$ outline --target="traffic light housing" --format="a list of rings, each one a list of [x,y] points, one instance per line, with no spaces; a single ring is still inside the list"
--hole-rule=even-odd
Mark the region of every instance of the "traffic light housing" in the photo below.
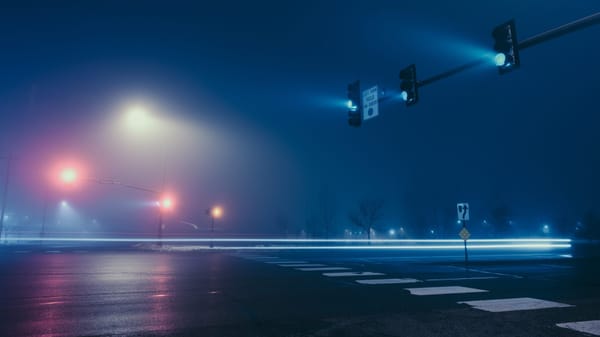
[[[347,108],[348,106],[348,124],[353,127],[360,127],[362,123],[362,104],[360,86],[360,81],[358,80],[348,85],[347,93],[348,101]]]
[[[416,66],[417,65],[413,64],[400,71],[399,75],[401,82],[400,86],[402,99],[406,102],[406,106],[410,106],[416,104],[418,101],[418,84],[416,74]]]
[[[495,62],[500,74],[504,74],[519,67],[520,65],[518,42],[515,23],[514,19],[494,28],[492,35],[494,39],[494,49],[497,53],[495,57]]]

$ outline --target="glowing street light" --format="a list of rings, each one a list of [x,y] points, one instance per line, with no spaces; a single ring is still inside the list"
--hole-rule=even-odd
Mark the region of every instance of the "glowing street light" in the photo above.
[[[222,216],[223,212],[223,210],[219,207],[213,207],[211,213],[212,217],[215,218],[220,218]]]
[[[548,224],[544,224],[542,228],[542,232],[545,234],[549,234],[550,230],[550,228]]]
[[[206,210],[206,214],[210,216],[211,220],[211,237],[215,235],[214,234],[215,218],[219,218],[223,216],[223,211],[221,207],[216,206],[214,207],[209,208]],[[213,245],[212,240],[210,246],[212,249]]]
[[[168,197],[164,197],[161,201],[157,202],[158,206],[165,210],[170,210],[173,208],[174,204],[172,198]]]
[[[77,179],[77,173],[75,169],[71,168],[64,168],[60,173],[60,179],[63,183],[68,184],[70,185],[75,183]]]
[[[129,107],[126,111],[125,116],[125,120],[128,127],[132,129],[139,130],[147,129],[153,120],[146,107],[139,105],[133,105]]]
[[[139,142],[144,137],[144,143],[147,147],[153,141],[161,140],[165,136],[160,136],[165,127],[162,122],[153,111],[152,104],[138,102],[128,106],[122,111],[123,117],[122,122],[128,133],[134,133]],[[159,207],[159,218],[158,231],[159,245],[162,246],[162,236],[164,227],[163,220],[163,212],[171,210],[174,205],[173,200],[167,196],[156,202]],[[160,196],[165,192],[166,171],[165,146],[161,144],[163,154],[162,173],[162,185],[159,191],[152,191]]]

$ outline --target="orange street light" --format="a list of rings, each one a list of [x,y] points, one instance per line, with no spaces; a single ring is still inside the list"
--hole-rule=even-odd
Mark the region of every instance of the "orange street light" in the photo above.
[[[222,216],[223,212],[223,210],[219,207],[213,207],[211,213],[212,217],[216,218],[220,218]]]
[[[211,237],[215,236],[214,235],[215,218],[219,218],[223,215],[223,211],[221,207],[215,206],[206,210],[206,214],[210,216],[211,220]],[[211,240],[210,246],[211,248],[213,247],[213,243]]]

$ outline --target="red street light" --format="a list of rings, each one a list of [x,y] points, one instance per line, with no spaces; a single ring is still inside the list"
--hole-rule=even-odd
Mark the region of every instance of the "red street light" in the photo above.
[[[158,203],[159,207],[160,207],[164,210],[170,210],[173,208],[174,204],[173,200],[169,197],[165,197],[160,201]]]
[[[76,182],[77,178],[77,172],[72,168],[66,168],[61,171],[60,176],[61,181],[66,184],[72,184]]]

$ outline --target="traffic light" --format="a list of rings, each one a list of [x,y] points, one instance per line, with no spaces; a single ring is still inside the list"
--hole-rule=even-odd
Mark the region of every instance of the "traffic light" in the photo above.
[[[520,62],[517,37],[515,23],[514,19],[495,27],[492,33],[494,40],[494,49],[497,53],[495,57],[495,62],[500,74],[506,73],[520,66]]]
[[[353,127],[360,127],[362,123],[362,107],[360,85],[360,81],[356,81],[348,85],[348,90],[347,94],[348,100],[347,104],[348,110],[348,124]]]
[[[399,75],[401,82],[400,86],[402,99],[406,102],[406,106],[410,106],[418,102],[418,84],[416,74],[416,66],[417,65],[413,64],[400,71]]]

